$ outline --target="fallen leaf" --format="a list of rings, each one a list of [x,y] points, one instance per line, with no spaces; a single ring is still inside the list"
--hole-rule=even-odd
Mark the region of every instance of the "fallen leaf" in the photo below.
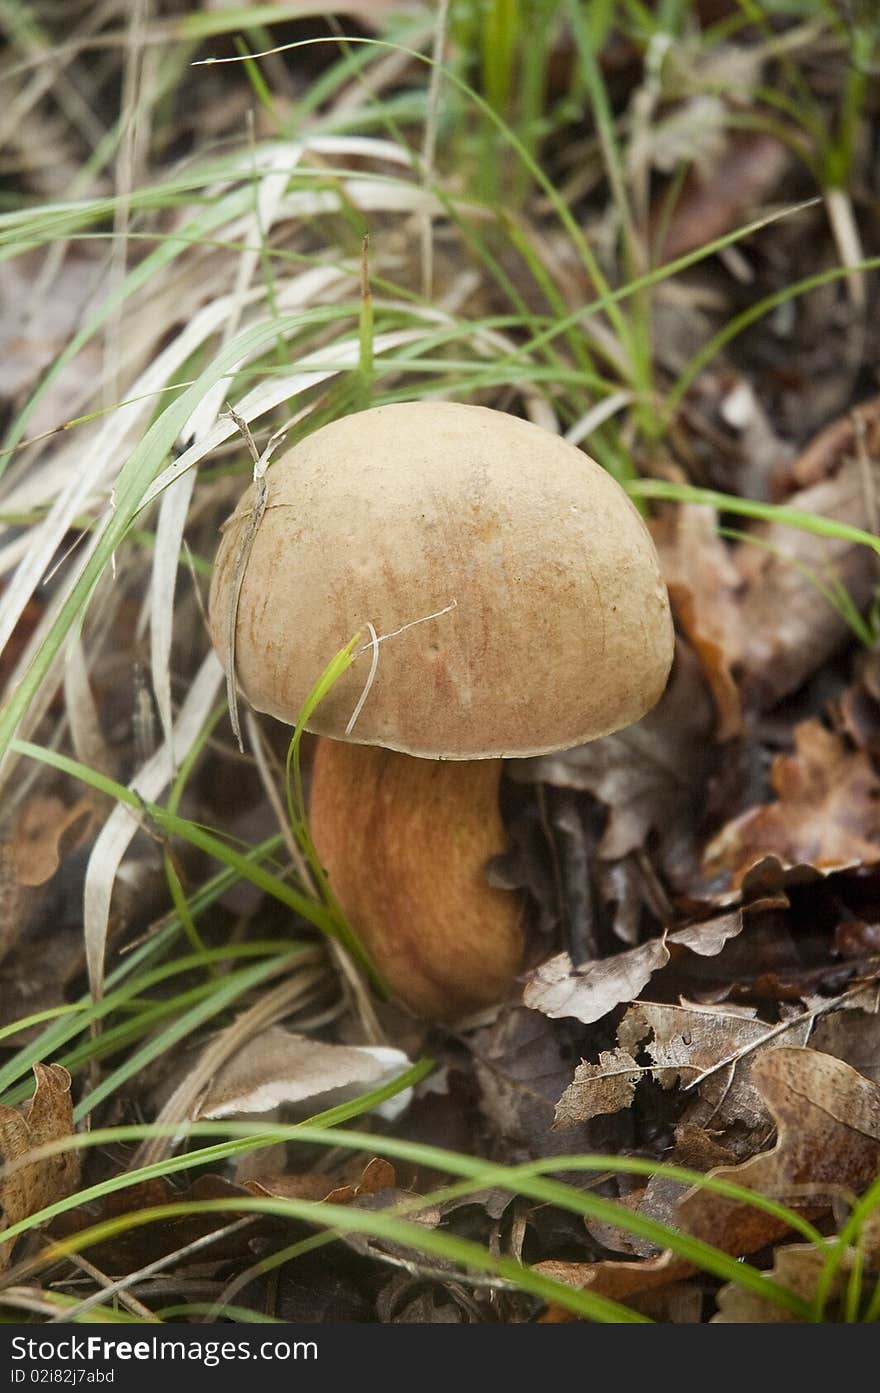
[[[842,739],[811,719],[795,727],[795,754],[778,756],[772,764],[771,781],[778,800],[747,811],[723,827],[706,849],[704,866],[709,873],[727,869],[736,885],[756,859],[773,852],[786,867],[806,863],[821,868],[839,868],[856,863],[870,863],[880,859],[880,781],[865,753],[848,751]]]
[[[363,1167],[360,1179],[354,1184],[340,1184],[337,1176],[319,1172],[310,1172],[302,1174],[279,1174],[262,1177],[244,1182],[244,1188],[254,1195],[265,1195],[277,1198],[304,1199],[339,1204],[348,1204],[361,1196],[392,1188],[396,1182],[396,1174],[393,1165],[382,1158],[373,1158]]]
[[[217,1118],[243,1114],[265,1113],[286,1104],[308,1103],[314,1112],[389,1080],[406,1069],[411,1061],[401,1051],[385,1047],[328,1044],[275,1026],[268,1029],[248,1042],[229,1063],[218,1072],[196,1115],[201,1118]],[[393,1100],[400,1106],[401,1098]]]
[[[47,905],[49,898],[43,890],[58,872],[63,859],[83,843],[92,827],[94,811],[89,799],[83,799],[69,807],[58,797],[38,795],[31,798],[23,807],[8,839],[0,842],[0,958],[10,951],[27,927]]]
[[[73,1150],[27,1162],[27,1155],[38,1148],[74,1134],[69,1074],[61,1065],[37,1063],[33,1065],[36,1082],[35,1093],[21,1108],[0,1106],[0,1163],[12,1169],[0,1179],[0,1211],[2,1218],[0,1229],[0,1271],[10,1264],[12,1254],[11,1245],[2,1242],[2,1230],[16,1224],[71,1193],[76,1187],[80,1172],[80,1152]]]
[[[743,925],[741,911],[733,910],[704,923],[688,926],[607,958],[596,960],[575,970],[568,953],[560,953],[540,965],[526,979],[522,1002],[529,1008],[552,1018],[573,1017],[587,1024],[601,1019],[622,1002],[629,1002],[637,998],[655,973],[670,961],[670,945],[704,956],[716,956],[728,940],[741,932]]]
[[[834,1239],[822,1247],[812,1244],[786,1244],[776,1248],[772,1267],[767,1274],[773,1281],[793,1292],[810,1304],[815,1303]],[[880,1215],[876,1211],[862,1227],[859,1253],[851,1247],[846,1248],[825,1292],[826,1321],[834,1319],[835,1308],[845,1293],[850,1275],[858,1263],[863,1292],[869,1291],[880,1276]],[[792,1312],[761,1297],[759,1293],[734,1283],[723,1285],[717,1294],[718,1313],[712,1317],[712,1323],[798,1323],[798,1317]]]
[[[749,530],[750,541],[741,542],[730,554],[743,582],[738,615],[743,641],[736,676],[746,701],[767,710],[797,688],[853,637],[845,619],[804,572],[812,573],[825,587],[831,580],[845,588],[856,608],[863,610],[873,596],[878,578],[876,555],[868,547],[840,539],[821,536],[779,523],[759,523]],[[871,493],[880,484],[880,470],[869,464],[869,482],[859,459],[845,458],[835,474],[784,499],[787,507],[820,515],[872,531]]]
[[[508,1161],[522,1160],[571,1150],[572,1138],[552,1132],[555,1104],[571,1079],[572,1059],[578,1059],[580,1050],[574,1038],[574,1028],[566,1024],[553,1026],[545,1015],[519,1007],[504,1007],[493,1025],[476,1033],[473,1039],[474,1060],[479,1087],[481,1112],[495,1136],[500,1151]]]
[[[782,1032],[751,1016],[716,1008],[639,1001],[630,1006],[617,1029],[617,1050],[601,1052],[598,1064],[581,1064],[557,1105],[555,1126],[559,1129],[576,1125],[602,1113],[613,1113],[631,1105],[640,1082],[652,1079],[664,1089],[689,1088],[691,1105],[685,1120],[690,1127],[701,1129],[711,1125],[717,1143],[728,1128],[737,1127],[750,1139],[758,1129],[766,1133],[770,1118],[752,1079],[752,1067],[766,1049],[807,1042],[814,1019],[808,1015],[798,1017]],[[647,1063],[638,1065],[638,1057],[646,1057]]]
[[[744,647],[738,598],[744,582],[731,556],[729,545],[719,536],[717,513],[705,505],[685,504],[666,511],[652,526],[652,534],[660,556],[661,568],[678,622],[694,649],[715,702],[717,715],[716,740],[724,741],[740,733],[742,726],[742,702],[732,671]]]
[[[610,1260],[588,1263],[554,1260],[544,1260],[534,1264],[534,1269],[540,1273],[579,1289],[589,1289],[614,1300],[625,1301],[634,1296],[660,1288],[690,1276],[694,1270],[692,1265],[667,1251],[657,1257],[638,1262]]]
[[[566,1130],[598,1115],[612,1114],[630,1106],[635,1096],[636,1087],[644,1072],[630,1053],[620,1048],[610,1051],[600,1051],[598,1064],[581,1063],[575,1071],[573,1080],[556,1104],[554,1127],[559,1130]]]
[[[21,885],[35,887],[44,885],[56,872],[64,855],[84,840],[93,819],[93,809],[90,800],[83,798],[69,808],[57,797],[34,796],[24,807],[17,821],[12,839],[8,849],[15,876]]]
[[[774,1198],[812,1218],[828,1211],[836,1194],[861,1192],[880,1174],[880,1088],[841,1061],[812,1049],[781,1047],[767,1052],[753,1065],[753,1078],[777,1124],[778,1134],[774,1148],[738,1165],[711,1171],[713,1177],[731,1181]],[[695,1188],[678,1204],[680,1223],[691,1233],[735,1255],[753,1252],[786,1233],[786,1224],[746,1204]]]
[[[661,239],[656,254],[658,261],[669,261],[708,243],[743,223],[757,209],[764,198],[775,193],[792,157],[788,146],[764,132],[738,131],[729,135],[723,157],[704,170],[693,169],[687,176],[670,215],[661,194],[651,213],[651,226],[658,231]]]
[[[811,487],[834,476],[855,452],[857,444],[854,418],[858,417],[864,437],[865,450],[870,459],[876,460],[880,451],[880,396],[859,403],[852,411],[835,419],[816,434],[793,462],[789,463],[774,481],[774,496],[777,501],[788,496],[793,492]]]
[[[716,714],[696,657],[688,646],[679,640],[670,681],[661,700],[646,717],[621,732],[557,754],[510,762],[509,775],[518,781],[544,783],[589,792],[609,809],[608,823],[598,849],[601,859],[612,861],[644,848],[652,834],[657,838],[659,860],[668,874],[673,875],[679,863],[692,860],[695,831],[704,813],[706,781],[719,756],[711,743]]]
[[[830,1013],[819,1019],[810,1038],[811,1048],[844,1061],[873,1083],[880,1085],[880,1013],[875,1010],[870,1013],[860,1010],[843,1010]]]
[[[334,1195],[334,1203],[347,1203],[353,1195],[352,1187],[345,1187],[345,1193],[337,1184],[333,1176],[314,1172],[294,1174],[275,1174],[241,1182],[244,1188],[252,1195],[286,1199],[301,1199],[318,1202],[326,1200],[330,1194]]]
[[[709,1174],[770,1196],[814,1219],[828,1211],[839,1193],[861,1193],[880,1173],[880,1088],[840,1061],[811,1049],[782,1047],[767,1051],[753,1067],[753,1079],[777,1125],[776,1146],[738,1165],[713,1169]],[[676,1206],[677,1224],[686,1231],[737,1257],[755,1252],[787,1233],[786,1224],[752,1206],[696,1187],[687,1192]],[[620,1300],[683,1278],[694,1270],[669,1250],[643,1262],[606,1261],[589,1263],[547,1261],[536,1264],[537,1271]]]

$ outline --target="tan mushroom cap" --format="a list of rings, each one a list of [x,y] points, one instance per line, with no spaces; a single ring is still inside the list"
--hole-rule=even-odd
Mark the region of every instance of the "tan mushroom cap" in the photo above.
[[[317,733],[430,758],[462,759],[534,755],[583,743],[633,723],[655,704],[665,686],[673,653],[672,623],[654,546],[638,512],[618,484],[582,451],[527,421],[483,407],[446,403],[384,405],[331,423],[308,437],[268,468],[268,505],[257,530],[241,584],[234,660],[239,685],[254,707],[293,724],[313,684],[337,651],[359,630],[367,646],[317,709],[309,725]],[[234,577],[255,498],[251,486],[224,528],[211,587],[210,609],[213,638],[222,660]],[[381,638],[375,677],[350,737],[344,734],[370,672],[369,623]]]

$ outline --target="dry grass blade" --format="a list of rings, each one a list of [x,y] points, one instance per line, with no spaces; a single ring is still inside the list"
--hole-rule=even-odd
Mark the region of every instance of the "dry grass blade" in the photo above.
[[[109,817],[95,843],[87,868],[84,895],[84,929],[89,982],[95,999],[100,999],[103,991],[105,949],[113,888],[120,863],[139,826],[138,818],[126,807],[119,804]],[[215,654],[211,650],[205,657],[188,693],[174,727],[172,741],[163,745],[131,781],[130,787],[146,800],[154,800],[173,777],[175,767],[186,754],[199,734],[215,701],[224,675]]]

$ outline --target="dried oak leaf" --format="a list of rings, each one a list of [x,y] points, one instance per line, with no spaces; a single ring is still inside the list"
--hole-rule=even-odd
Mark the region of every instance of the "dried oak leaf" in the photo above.
[[[833,1196],[843,1190],[859,1194],[880,1174],[880,1088],[840,1060],[811,1049],[782,1047],[767,1052],[753,1067],[753,1078],[777,1124],[778,1135],[775,1147],[735,1167],[721,1168],[711,1174],[773,1197],[813,1217],[829,1210]],[[749,1206],[695,1188],[678,1205],[679,1220],[688,1231],[734,1254],[752,1253],[786,1232],[785,1224]]]
[[[828,1211],[841,1190],[860,1194],[880,1173],[880,1088],[840,1061],[811,1049],[780,1047],[766,1052],[753,1066],[753,1079],[777,1125],[776,1146],[738,1165],[715,1169],[708,1174],[770,1196],[814,1219]],[[788,1230],[783,1222],[749,1205],[695,1187],[676,1206],[679,1227],[735,1256],[747,1255],[769,1245]],[[549,1261],[536,1264],[537,1271],[620,1300],[689,1275],[693,1271],[689,1264],[668,1251],[640,1263],[611,1261],[588,1263]]]
[[[766,1274],[778,1284],[793,1292],[810,1304],[815,1303],[829,1254],[828,1249],[812,1244],[787,1244],[775,1248],[773,1268]],[[880,1278],[880,1213],[875,1212],[862,1227],[859,1253],[850,1247],[845,1250],[826,1291],[826,1310],[832,1311],[845,1292],[850,1275],[858,1262],[864,1290],[869,1290],[874,1281]],[[791,1311],[762,1298],[759,1293],[730,1282],[722,1287],[717,1294],[718,1313],[712,1317],[712,1323],[798,1323],[798,1317]]]
[[[2,1231],[71,1193],[75,1189],[80,1173],[80,1154],[76,1149],[27,1162],[28,1154],[43,1146],[74,1134],[70,1075],[61,1065],[35,1063],[34,1068],[36,1085],[33,1097],[20,1108],[0,1106],[0,1158],[5,1172],[0,1179],[0,1212],[3,1216],[0,1231],[0,1271],[11,1262],[12,1244],[2,1242]]]
[[[741,932],[743,925],[741,910],[735,909],[704,922],[677,930],[607,958],[596,960],[575,969],[568,954],[563,952],[549,959],[529,974],[524,987],[523,1000],[525,1006],[552,1018],[573,1017],[587,1024],[598,1021],[621,1003],[635,1000],[655,973],[669,962],[672,948],[710,957],[720,953],[726,942]]]
[[[771,783],[777,795],[776,802],[751,809],[726,824],[706,848],[704,866],[711,873],[727,869],[736,885],[755,861],[771,852],[787,867],[805,863],[828,870],[880,860],[880,782],[866,754],[848,751],[841,738],[825,729],[818,721],[809,720],[794,727],[795,753],[777,756],[771,769]]]

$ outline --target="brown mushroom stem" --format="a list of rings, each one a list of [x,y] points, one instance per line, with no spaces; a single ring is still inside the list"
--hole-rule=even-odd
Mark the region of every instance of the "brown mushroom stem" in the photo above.
[[[421,759],[382,748],[321,738],[317,743],[310,799],[311,836],[339,903],[390,989],[419,1016],[450,1020],[499,1000],[507,991],[522,961],[521,903],[517,894],[491,887],[485,879],[485,862],[505,848],[506,840],[498,804],[501,760],[451,761]]]

